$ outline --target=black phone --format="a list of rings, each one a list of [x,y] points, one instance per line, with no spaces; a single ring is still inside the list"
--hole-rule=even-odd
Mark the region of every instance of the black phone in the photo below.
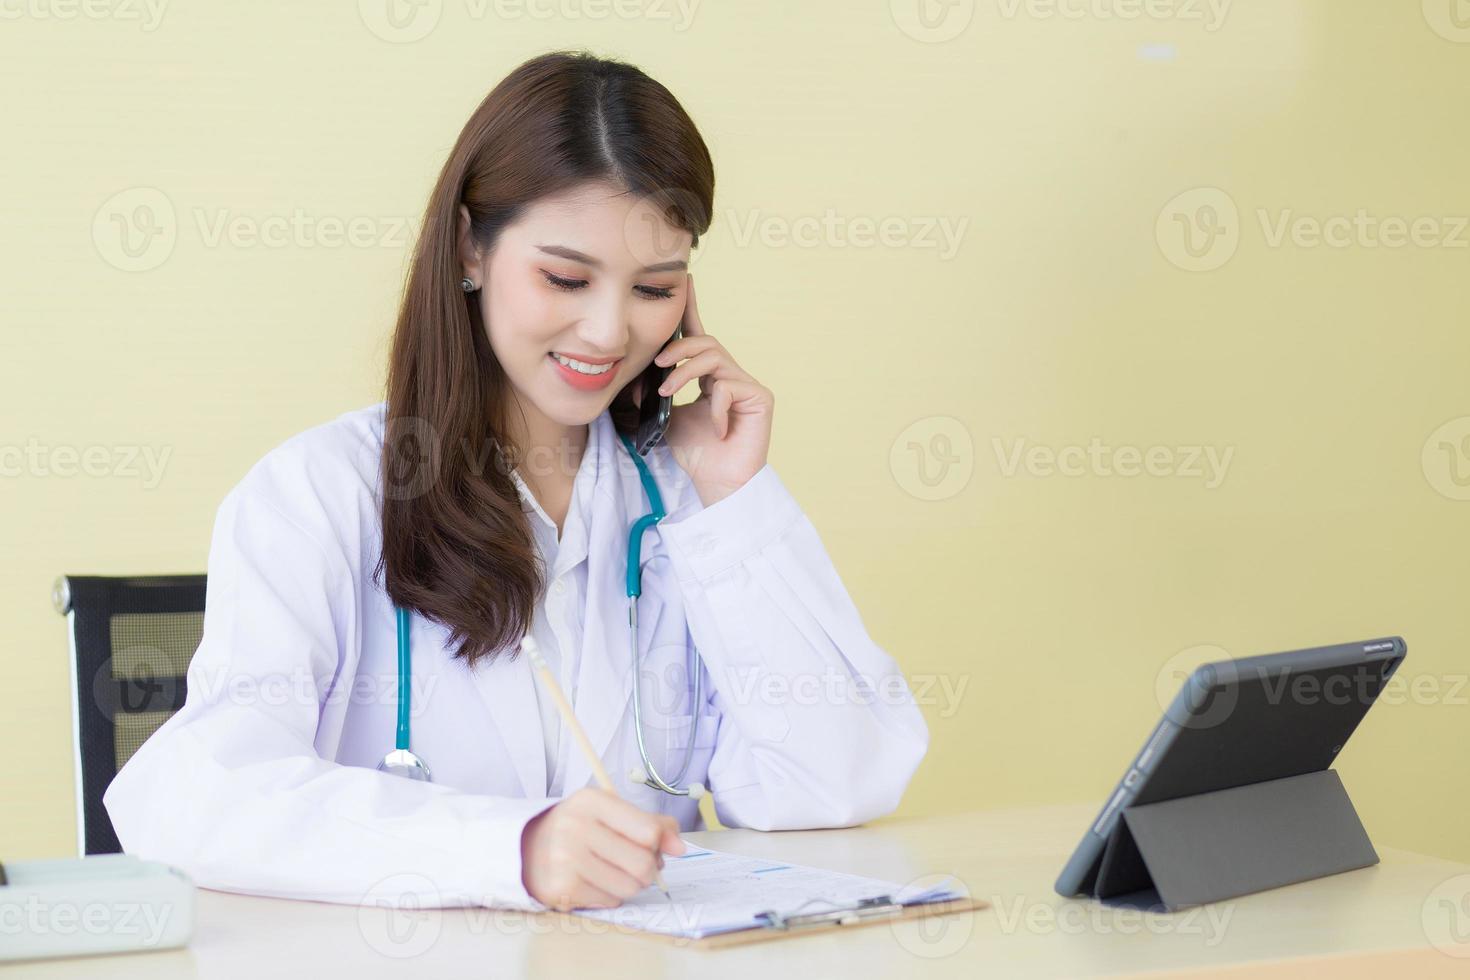
[[[639,420],[633,440],[634,447],[640,456],[645,456],[658,442],[666,431],[670,420],[673,401],[672,395],[659,395],[658,390],[674,368],[673,364],[653,370],[646,371],[642,377],[643,388],[639,402]],[[667,343],[671,343],[683,336],[681,323]]]

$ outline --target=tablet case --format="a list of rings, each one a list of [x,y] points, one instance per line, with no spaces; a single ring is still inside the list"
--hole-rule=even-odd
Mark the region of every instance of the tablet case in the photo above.
[[[1326,770],[1124,808],[1106,843],[1093,887],[1093,896],[1113,904],[1169,910],[1213,902],[1376,864],[1379,859],[1335,770]]]

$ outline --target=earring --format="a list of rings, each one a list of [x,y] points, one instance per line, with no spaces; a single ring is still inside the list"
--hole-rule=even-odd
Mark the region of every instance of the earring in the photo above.
[[[465,276],[461,281],[461,288],[463,292],[468,293],[475,292],[477,288],[471,279]]]

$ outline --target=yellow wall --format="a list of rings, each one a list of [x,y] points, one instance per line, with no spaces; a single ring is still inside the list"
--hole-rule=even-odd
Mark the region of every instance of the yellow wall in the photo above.
[[[63,855],[74,842],[65,636],[47,598],[54,574],[202,571],[216,503],[255,459],[291,433],[377,399],[408,234],[445,154],[472,107],[513,64],[550,47],[585,46],[634,61],[669,85],[700,123],[718,165],[717,221],[695,266],[706,324],[779,397],[774,463],[818,526],[871,631],[926,691],[934,745],[903,807],[910,814],[1101,797],[1158,715],[1157,687],[1209,645],[1235,656],[1398,632],[1411,644],[1394,703],[1373,710],[1339,767],[1376,842],[1469,859],[1467,589],[1470,245],[1465,108],[1470,88],[1470,37],[1439,3],[1158,0],[1119,11],[1102,0],[1070,0],[1064,16],[1041,0],[960,0],[927,28],[905,2],[760,4],[705,0],[687,21],[672,0],[625,0],[623,16],[575,3],[548,20],[517,4],[435,0],[439,20],[390,28],[379,3],[275,3],[166,5],[157,19],[120,2],[68,18],[44,4],[6,5],[0,52],[4,70],[0,369],[5,447],[43,446],[42,462],[0,479],[0,589],[6,621],[0,855]],[[1015,447],[1086,447],[1184,449],[1158,475],[1118,476],[1083,457],[1079,476],[1008,464]],[[65,447],[168,452],[161,480],[140,472],[61,476]],[[116,219],[145,220],[150,202],[166,236],[135,260],[120,250]],[[276,244],[215,235],[220,221],[267,230],[300,211],[305,229]],[[1231,454],[1222,481],[1192,475],[1187,447]],[[330,222],[365,221],[366,242],[332,244]],[[1418,242],[1387,248],[1394,222],[1422,218]],[[1310,243],[1311,221],[1349,234],[1343,247]],[[1183,247],[1181,221],[1194,223],[1196,257]],[[1279,239],[1281,220],[1309,222]]]

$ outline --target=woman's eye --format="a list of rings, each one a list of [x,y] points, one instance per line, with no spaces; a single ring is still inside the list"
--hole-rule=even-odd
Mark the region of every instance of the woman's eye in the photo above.
[[[549,284],[556,288],[567,291],[571,291],[582,288],[588,284],[585,280],[581,280],[567,279],[546,271],[542,269],[542,274]]]
[[[547,282],[555,288],[565,291],[574,291],[587,286],[588,282],[584,280],[570,279],[559,276],[545,270],[540,270]],[[673,287],[663,287],[640,285],[635,287],[636,291],[646,299],[667,299],[673,296]]]

